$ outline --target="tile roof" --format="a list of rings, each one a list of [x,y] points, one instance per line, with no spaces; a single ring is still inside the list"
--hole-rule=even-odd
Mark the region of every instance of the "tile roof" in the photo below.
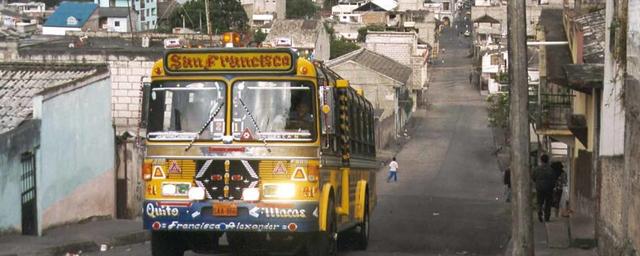
[[[129,16],[129,8],[125,7],[102,7],[98,8],[98,13],[100,17],[106,17],[121,18],[125,18]]]
[[[54,12],[47,20],[44,25],[48,27],[81,27],[85,24],[96,9],[97,9],[98,5],[90,2],[62,2]],[[68,19],[71,16],[78,20],[76,25],[71,25],[67,23]]]
[[[353,61],[384,75],[389,77],[401,83],[407,83],[410,77],[412,72],[411,68],[400,63],[388,57],[363,48],[360,49],[326,62],[326,65],[330,67],[338,65],[347,61]]]
[[[585,63],[604,63],[605,35],[606,28],[605,19],[605,9],[592,12],[576,17],[574,21],[577,27],[583,32],[584,38],[583,58]]]
[[[502,23],[498,20],[486,14],[478,18],[477,18],[472,22],[476,23],[495,23],[499,24]]]
[[[69,82],[77,81],[86,77],[100,73],[102,69],[95,65],[51,65],[36,63],[6,63],[0,63],[0,134],[8,131],[16,127],[22,122],[30,117],[32,113],[32,97],[44,90],[56,87]]]
[[[323,24],[318,20],[288,19],[284,20],[275,20],[272,24],[271,29],[265,40],[266,42],[270,42],[274,45],[276,45],[276,41],[280,38],[291,38],[292,47],[297,48],[314,48],[320,31],[324,28]]]

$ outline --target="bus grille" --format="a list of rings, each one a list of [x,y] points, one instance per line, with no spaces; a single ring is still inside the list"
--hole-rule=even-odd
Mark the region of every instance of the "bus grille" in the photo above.
[[[251,188],[258,187],[259,177],[257,173],[258,167],[258,161],[240,160],[200,160],[196,161],[196,171],[195,182],[199,187],[204,187],[208,198],[210,199],[229,200],[240,200],[242,196],[242,190],[245,188]]]

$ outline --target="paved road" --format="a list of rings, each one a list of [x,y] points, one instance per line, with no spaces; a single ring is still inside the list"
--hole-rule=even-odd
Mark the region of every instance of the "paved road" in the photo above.
[[[365,252],[342,250],[341,255],[353,256],[368,255],[396,255],[401,256],[434,255],[497,255],[502,253],[507,243],[510,229],[508,207],[503,201],[501,177],[493,151],[493,137],[487,125],[487,117],[483,97],[469,85],[468,77],[471,59],[466,57],[468,53],[468,39],[452,28],[445,31],[441,39],[441,45],[446,49],[443,55],[444,61],[432,66],[429,100],[431,105],[427,111],[418,111],[415,116],[415,129],[410,140],[397,155],[400,166],[398,183],[385,183],[385,172],[379,173],[378,184],[379,205],[372,215],[371,239],[369,249]],[[139,244],[108,251],[102,255],[149,255],[149,244]],[[464,23],[458,23],[459,30],[464,31]]]
[[[349,252],[345,255],[482,255],[497,255],[503,253],[508,240],[510,226],[508,205],[502,200],[502,189],[501,176],[493,151],[493,137],[488,127],[484,98],[468,84],[471,59],[466,57],[468,53],[468,39],[451,28],[444,32],[439,45],[445,47],[444,62],[437,64],[432,69],[429,93],[430,108],[424,113],[417,113],[415,120],[417,126],[410,141],[397,156],[400,166],[399,183],[385,183],[383,176],[378,179],[379,206],[372,217],[372,228],[370,247],[367,252]],[[457,25],[462,32],[465,24],[461,23]]]

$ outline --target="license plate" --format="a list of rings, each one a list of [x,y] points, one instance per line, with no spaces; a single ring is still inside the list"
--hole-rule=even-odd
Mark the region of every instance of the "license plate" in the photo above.
[[[214,203],[213,206],[213,214],[214,216],[223,217],[234,217],[238,215],[238,212],[237,205],[233,203]]]

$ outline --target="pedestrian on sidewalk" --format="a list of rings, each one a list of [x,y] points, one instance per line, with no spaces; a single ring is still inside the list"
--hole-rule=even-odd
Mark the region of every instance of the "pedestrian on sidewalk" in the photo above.
[[[558,217],[559,215],[560,208],[564,186],[566,183],[566,175],[563,169],[563,164],[558,161],[551,163],[551,168],[553,169],[555,177],[556,177],[555,186],[553,190],[553,201],[552,206],[554,209],[555,216]]]
[[[512,195],[511,188],[511,173],[510,168],[507,168],[504,172],[503,182],[505,186],[505,200],[506,202],[510,202],[511,200],[511,193]]]
[[[533,172],[533,180],[536,185],[537,200],[538,208],[538,218],[540,222],[546,221],[548,222],[550,218],[551,209],[553,197],[553,190],[555,186],[556,180],[556,175],[553,170],[549,164],[549,155],[544,154],[540,157],[541,165],[535,168]]]
[[[397,176],[398,164],[395,157],[393,157],[391,162],[389,164],[389,174],[387,180],[387,182],[390,182],[391,178],[393,178],[395,183],[396,181],[397,183]]]

